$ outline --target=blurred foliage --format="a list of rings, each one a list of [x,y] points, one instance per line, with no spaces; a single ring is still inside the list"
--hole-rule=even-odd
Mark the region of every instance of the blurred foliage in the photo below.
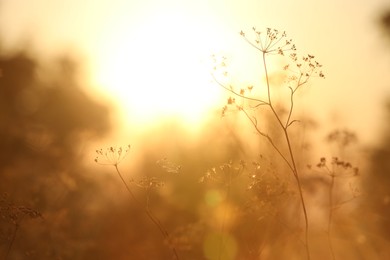
[[[390,96],[384,106],[385,113],[382,122],[382,130],[380,134],[380,144],[370,150],[369,157],[369,162],[368,173],[362,183],[364,198],[364,202],[360,211],[361,218],[366,220],[361,223],[361,228],[365,230],[367,237],[365,236],[366,244],[370,244],[376,247],[377,259],[386,259],[390,258],[390,191],[390,131]],[[387,39],[390,39],[390,8],[380,17],[380,27],[385,32]]]
[[[383,131],[381,146],[374,149],[371,154],[370,169],[370,174],[365,181],[365,187],[367,195],[367,202],[370,208],[370,214],[373,218],[373,223],[377,224],[378,231],[390,241],[390,189],[389,191],[390,183],[390,164],[389,160],[390,156],[390,101],[386,107],[386,117],[384,121],[388,125],[385,125],[385,131]]]
[[[8,253],[8,259],[172,259],[172,253],[167,248],[167,242],[145,216],[144,211],[127,198],[126,191],[116,176],[114,167],[106,166],[87,168],[83,163],[85,152],[82,147],[90,140],[95,140],[109,133],[109,109],[88,97],[76,79],[78,63],[65,56],[51,64],[58,70],[46,70],[40,66],[39,60],[23,52],[0,56],[0,251],[0,259]],[[269,144],[244,127],[237,113],[221,119],[211,119],[198,141],[191,144],[176,124],[169,121],[145,134],[138,168],[132,172],[118,164],[125,181],[132,187],[135,196],[155,214],[168,231],[181,259],[301,259],[305,254],[302,245],[302,221],[298,196],[295,184],[287,167]],[[329,209],[333,212],[332,237],[336,259],[387,259],[389,255],[390,213],[390,164],[390,130],[384,130],[382,146],[372,151],[367,167],[356,146],[348,147],[358,139],[352,132],[336,130],[327,136],[328,142],[336,142],[340,154],[358,164],[363,179],[352,183],[362,188],[362,193],[349,203],[334,210],[328,200],[330,186],[335,205],[356,194],[351,191],[351,181],[342,170],[350,167],[342,158],[333,160],[329,167],[342,165],[339,177],[331,184],[332,171],[318,172],[326,166],[326,159],[320,159],[320,166],[305,167],[317,161],[311,157],[311,144],[301,129],[312,130],[311,120],[303,120],[292,132],[292,139],[297,140],[295,153],[302,175],[302,182],[314,228],[311,232],[314,259],[329,259],[330,255],[327,245],[327,218]],[[281,144],[281,132],[276,130],[264,114],[264,131],[272,134],[277,146]],[[133,146],[124,160],[132,160]],[[390,104],[388,115],[385,122],[390,122]]]
[[[9,254],[9,259],[71,259],[79,259],[91,245],[96,229],[91,229],[91,223],[88,219],[94,218],[87,206],[90,202],[91,194],[96,193],[99,186],[97,182],[85,175],[86,170],[82,163],[83,155],[81,151],[86,139],[101,136],[109,130],[108,119],[108,109],[90,99],[81,89],[75,79],[76,63],[65,56],[57,61],[53,61],[51,66],[59,68],[57,72],[42,69],[38,60],[23,52],[0,56],[0,148],[0,192],[5,196],[0,206],[2,216],[0,220],[1,248],[1,258],[11,242],[13,225],[19,226]],[[24,213],[19,209],[26,209],[42,213],[42,218],[34,220],[27,217],[21,218],[19,213]],[[10,223],[10,218],[15,220]]]
[[[384,12],[382,16],[380,18],[380,26],[386,34],[386,36],[390,38],[390,11],[386,11],[388,12]]]

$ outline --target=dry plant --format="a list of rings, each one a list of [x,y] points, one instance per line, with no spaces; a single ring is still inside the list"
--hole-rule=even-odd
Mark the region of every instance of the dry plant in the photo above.
[[[11,250],[16,238],[17,233],[21,226],[22,222],[26,219],[35,219],[39,218],[44,219],[40,212],[36,210],[29,207],[23,206],[18,206],[11,202],[7,194],[3,194],[0,199],[0,217],[9,224],[11,225],[11,230],[0,230],[2,238],[7,246],[5,252],[3,259],[7,259],[10,254]]]
[[[327,233],[329,249],[331,253],[332,259],[336,259],[331,236],[334,211],[343,205],[351,201],[356,198],[360,194],[359,190],[350,183],[349,185],[352,195],[348,198],[344,198],[341,200],[336,201],[335,190],[335,185],[336,179],[354,177],[358,176],[358,168],[353,166],[350,162],[343,161],[336,157],[333,157],[330,166],[327,161],[326,158],[322,157],[316,167],[323,170],[324,173],[330,177],[329,192],[328,191],[329,201],[328,221],[327,228]]]
[[[360,190],[349,181],[350,196],[347,198],[338,198],[341,196],[336,196],[336,179],[348,179],[359,176],[359,168],[346,161],[334,156],[331,161],[330,164],[325,157],[321,157],[319,161],[316,165],[322,175],[324,174],[330,178],[328,194],[328,203],[329,207],[328,211],[327,236],[329,248],[332,258],[332,259],[336,259],[335,252],[332,241],[332,235],[331,237],[334,211],[343,205],[353,200],[360,195]],[[345,149],[352,144],[357,142],[357,137],[355,133],[347,130],[335,130],[328,134],[326,140],[330,143],[335,143],[341,155],[345,154]],[[313,170],[312,166],[308,164],[308,168]]]
[[[217,167],[213,167],[207,170],[205,175],[200,178],[199,182],[203,183],[206,182],[212,182],[218,185],[222,185],[225,190],[225,200],[228,201],[231,196],[231,187],[234,180],[241,176],[241,175],[245,169],[245,161],[240,161],[237,166],[233,161],[229,161],[228,163],[224,163]],[[223,256],[226,249],[226,243],[224,235],[223,235],[225,231],[228,214],[227,210],[224,210],[222,219],[221,220],[219,230],[220,233],[218,247],[218,260],[223,259]]]
[[[143,209],[148,218],[156,227],[162,235],[165,243],[166,242],[172,251],[174,259],[180,259],[178,253],[170,235],[162,223],[156,215],[151,211],[150,206],[150,193],[153,189],[161,187],[165,184],[158,179],[153,177],[148,177],[146,176],[139,180],[131,179],[130,183],[135,185],[145,190],[146,192],[146,201],[147,202],[143,203],[137,198],[132,190],[123,177],[122,173],[120,171],[118,166],[120,162],[124,160],[128,153],[130,149],[130,144],[125,148],[120,147],[118,148],[110,147],[104,150],[103,149],[95,150],[98,155],[95,159],[95,162],[101,165],[110,165],[114,167],[121,181],[125,187],[129,195],[131,200],[136,203],[139,208]],[[165,169],[173,169],[173,165],[169,164],[165,160],[157,162],[157,163],[166,167]],[[175,170],[179,171],[181,167],[176,166]]]
[[[296,52],[296,48],[291,39],[288,39],[285,32],[281,32],[275,29],[267,28],[265,32],[261,32],[253,27],[254,39],[248,38],[245,32],[241,31],[240,34],[250,45],[260,52],[264,71],[266,96],[256,95],[253,94],[255,87],[253,86],[238,89],[233,86],[225,82],[228,75],[225,56],[220,61],[213,55],[215,66],[212,75],[216,83],[230,93],[227,103],[222,110],[223,117],[230,108],[242,112],[248,120],[259,136],[266,139],[291,171],[296,183],[304,218],[305,228],[304,243],[307,259],[310,259],[309,236],[309,220],[302,186],[300,173],[298,168],[295,154],[292,143],[290,128],[298,121],[293,117],[295,97],[298,91],[313,77],[325,78],[321,70],[322,65],[315,60],[313,55],[304,56],[300,58]],[[285,106],[287,103],[287,109],[279,109],[278,105],[274,96],[275,86],[271,86],[270,74],[267,65],[268,57],[274,55],[285,56],[291,61],[282,68],[287,75],[285,82],[289,91],[288,98],[282,102]],[[276,142],[275,137],[265,132],[264,125],[259,124],[259,111],[268,111],[276,121],[278,127],[281,131],[284,141],[283,146]],[[224,79],[218,76],[223,74]]]

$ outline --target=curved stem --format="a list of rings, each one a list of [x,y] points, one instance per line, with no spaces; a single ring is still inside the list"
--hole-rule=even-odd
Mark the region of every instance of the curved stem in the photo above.
[[[333,194],[335,179],[334,173],[332,173],[331,176],[331,183],[329,189],[329,208],[328,223],[327,232],[329,248],[331,253],[332,259],[334,260],[336,259],[335,256],[332,242],[331,235],[331,230],[333,215]]]
[[[288,129],[286,128],[290,125],[290,121],[291,119],[292,113],[294,106],[294,92],[290,87],[291,92],[290,99],[290,109],[288,115],[288,119],[287,117],[286,123],[284,127],[284,128]]]
[[[263,58],[263,62],[266,78],[267,91],[268,97],[268,103],[272,108],[271,98],[270,89],[270,85],[269,80],[267,67],[266,62],[266,52],[264,51],[262,52]]]
[[[218,254],[218,260],[222,259],[222,255],[223,255],[225,248],[224,234],[225,228],[225,224],[227,216],[227,210],[225,210],[223,214],[222,222],[220,228],[220,237]],[[226,199],[227,201],[229,199],[230,189],[230,183],[229,183],[227,188],[227,192]],[[230,173],[228,174],[230,175]],[[230,178],[230,176],[228,177]]]
[[[268,105],[268,103],[260,99],[252,98],[241,94],[233,90],[234,89],[229,88],[222,83],[216,79],[216,78],[212,73],[212,76],[215,82],[219,85],[224,89],[230,92],[236,96],[240,97],[247,100],[255,101],[259,103],[259,105]]]
[[[19,224],[15,224],[15,227],[12,235],[11,240],[8,246],[6,253],[4,257],[5,260],[8,258],[9,254],[11,251],[11,249],[15,240],[17,232],[19,228]]]
[[[309,240],[308,236],[309,226],[308,216],[307,212],[306,205],[303,194],[302,186],[300,180],[300,179],[297,168],[295,162],[294,156],[292,150],[291,145],[288,134],[287,129],[284,128],[284,131],[288,148],[293,168],[293,173],[296,180],[300,197],[305,223],[305,247],[308,259],[310,260]]]
[[[127,190],[130,196],[136,203],[139,207],[143,208],[145,212],[148,217],[156,226],[162,235],[167,241],[171,247],[176,260],[180,259],[179,258],[176,248],[171,244],[169,233],[165,230],[161,222],[152,212],[148,207],[144,208],[137,198],[135,197],[134,193],[133,193],[120,172],[117,164],[114,165],[116,171]]]
[[[283,125],[282,121],[273,106],[271,100],[270,86],[269,81],[269,77],[267,68],[266,63],[266,54],[267,53],[263,52],[263,61],[266,79],[268,95],[269,100],[268,101],[269,106],[271,110],[278,122],[283,131],[286,141],[288,149],[289,156],[291,160],[291,164],[288,164],[293,173],[295,179],[297,184],[303,213],[304,217],[305,225],[305,247],[308,260],[310,260],[309,239],[308,235],[309,227],[308,215],[307,213],[306,204],[304,199],[302,187],[297,167],[295,161],[294,155],[291,144],[287,129],[288,125],[287,126]],[[277,150],[284,160],[287,161],[286,157]],[[289,108],[292,110],[293,107]],[[292,92],[292,96],[293,94],[295,92]],[[292,113],[292,111],[289,112]],[[275,145],[272,146],[275,147]]]
[[[274,142],[270,136],[264,133],[258,128],[256,123],[249,115],[245,110],[246,109],[241,109],[253,125],[257,133],[262,136],[266,138],[271,145],[275,150],[287,164],[291,171],[295,171],[294,170],[287,158],[286,158]]]

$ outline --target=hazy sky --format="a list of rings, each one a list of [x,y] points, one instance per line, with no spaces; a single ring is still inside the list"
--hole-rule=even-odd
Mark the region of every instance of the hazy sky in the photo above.
[[[383,39],[378,24],[378,18],[382,11],[390,7],[388,0],[290,0],[255,1],[251,0],[234,1],[230,0],[170,0],[166,1],[152,0],[137,1],[123,0],[65,0],[1,0],[0,5],[0,33],[3,46],[10,49],[15,48],[19,42],[27,40],[36,53],[52,54],[71,49],[82,55],[89,69],[89,77],[94,87],[93,92],[104,93],[118,99],[118,104],[126,107],[126,111],[135,111],[133,117],[137,117],[137,111],[144,111],[139,117],[150,118],[157,109],[164,116],[180,111],[185,118],[197,117],[220,99],[220,90],[215,90],[209,80],[207,58],[213,53],[226,55],[230,62],[242,70],[245,83],[251,79],[244,74],[254,72],[255,53],[239,36],[240,29],[248,31],[254,26],[260,29],[268,27],[284,30],[293,38],[301,55],[308,53],[315,55],[318,61],[323,64],[326,80],[313,80],[310,90],[304,94],[304,103],[308,110],[316,112],[324,127],[332,128],[338,127],[356,130],[363,141],[375,140],[383,115],[382,107],[386,97],[390,97],[390,48]],[[181,100],[176,96],[187,97]]]

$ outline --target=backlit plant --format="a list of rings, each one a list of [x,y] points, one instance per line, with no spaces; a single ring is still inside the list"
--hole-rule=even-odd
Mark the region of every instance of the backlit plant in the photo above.
[[[241,31],[240,34],[251,46],[260,52],[264,72],[266,97],[256,96],[252,94],[255,87],[251,85],[244,88],[237,88],[225,82],[228,75],[226,68],[226,59],[224,56],[220,62],[214,55],[213,57],[215,64],[212,75],[215,81],[231,95],[227,98],[227,103],[222,110],[223,117],[229,109],[237,110],[243,113],[258,135],[266,139],[289,168],[295,180],[300,199],[305,225],[304,245],[306,250],[307,258],[310,259],[309,238],[309,222],[306,203],[303,192],[300,173],[292,144],[290,128],[295,123],[299,121],[293,117],[295,97],[298,90],[302,88],[312,77],[324,78],[325,77],[321,69],[322,65],[316,61],[314,56],[309,54],[301,57],[297,54],[295,45],[291,39],[287,38],[286,33],[275,29],[267,28],[265,32],[261,32],[252,27],[254,38],[248,38],[245,32]],[[289,92],[289,97],[283,101],[287,107],[287,114],[284,109],[279,109],[275,100],[273,88],[276,86],[271,86],[270,76],[267,65],[268,58],[273,55],[277,55],[286,57],[291,61],[282,68],[287,73],[285,84]],[[278,128],[280,129],[284,140],[284,147],[280,147],[271,135],[266,132],[261,124],[257,112],[260,110],[265,110],[270,113],[277,123]],[[222,74],[225,79],[222,79],[218,76]]]
[[[177,251],[171,240],[172,239],[168,232],[160,220],[151,210],[149,206],[149,192],[153,189],[158,188],[163,186],[163,182],[153,177],[144,177],[139,180],[131,179],[130,183],[135,184],[136,186],[146,190],[147,194],[145,203],[142,203],[135,195],[132,190],[123,177],[123,176],[118,167],[119,163],[126,157],[130,149],[130,144],[126,148],[118,147],[120,148],[110,147],[104,150],[103,149],[95,150],[98,156],[95,158],[95,162],[102,165],[110,165],[114,167],[118,175],[126,189],[132,200],[139,208],[143,209],[148,218],[156,227],[162,235],[165,243],[171,248],[173,255],[175,259],[180,259]]]

